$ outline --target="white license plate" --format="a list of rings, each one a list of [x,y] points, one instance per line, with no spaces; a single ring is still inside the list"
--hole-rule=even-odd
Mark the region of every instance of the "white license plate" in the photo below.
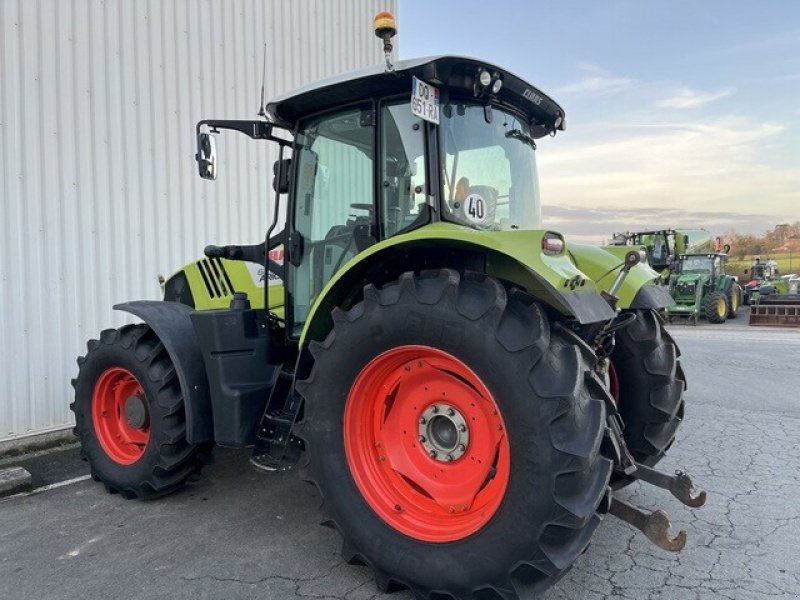
[[[412,112],[414,115],[432,123],[439,124],[439,90],[435,87],[413,76],[412,95],[411,100]]]

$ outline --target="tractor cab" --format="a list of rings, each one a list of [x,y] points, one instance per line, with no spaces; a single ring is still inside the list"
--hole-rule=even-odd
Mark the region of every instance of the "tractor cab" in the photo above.
[[[214,132],[231,128],[256,138],[275,141],[292,154],[291,159],[280,158],[275,166],[276,179],[285,180],[289,218],[283,232],[270,237],[268,250],[284,244],[288,259],[284,267],[273,265],[287,286],[286,309],[290,335],[299,337],[316,301],[327,284],[352,259],[379,242],[438,223],[481,232],[531,231],[541,229],[541,211],[536,163],[536,140],[564,128],[564,111],[546,95],[509,72],[488,63],[462,57],[446,56],[398,62],[390,71],[377,67],[323,81],[272,101],[266,107],[267,121],[202,121],[198,126],[198,160],[202,178],[216,178],[216,168]],[[234,255],[211,248],[212,256],[257,258],[264,252]],[[276,205],[283,200],[276,194]]]

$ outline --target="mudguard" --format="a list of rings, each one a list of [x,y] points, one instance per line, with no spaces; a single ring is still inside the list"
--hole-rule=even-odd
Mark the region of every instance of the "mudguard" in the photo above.
[[[353,258],[335,274],[316,298],[305,322],[300,341],[302,346],[307,340],[323,340],[331,326],[330,313],[334,307],[348,305],[354,289],[361,290],[367,281],[379,285],[395,279],[403,272],[447,267],[481,271],[525,289],[543,303],[583,324],[612,320],[616,313],[603,298],[595,284],[566,254],[547,255],[542,252],[542,238],[548,231],[497,231],[485,232],[468,229],[452,224],[440,222],[426,226],[406,234],[398,235],[373,245]]]
[[[659,275],[646,264],[640,263],[631,269],[617,295],[619,299],[618,307],[622,309],[660,309],[672,305],[674,302],[668,291],[662,286],[653,284]],[[608,291],[622,266],[625,254],[631,250],[631,246],[614,246],[598,247],[580,244],[568,244],[570,255],[578,268],[589,276],[601,290]]]
[[[214,440],[211,400],[205,366],[196,334],[190,316],[192,308],[178,302],[164,301],[134,301],[115,305],[113,309],[130,313],[142,319],[158,336],[172,360],[185,400],[187,440],[191,445]]]

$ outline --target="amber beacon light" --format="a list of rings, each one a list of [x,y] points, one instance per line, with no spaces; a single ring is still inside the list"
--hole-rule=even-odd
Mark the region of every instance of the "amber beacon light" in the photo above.
[[[392,43],[391,41],[397,32],[397,25],[393,14],[387,11],[383,11],[376,14],[373,20],[373,25],[376,36],[383,40],[383,46],[386,62],[386,70],[391,72],[394,68],[391,62]]]

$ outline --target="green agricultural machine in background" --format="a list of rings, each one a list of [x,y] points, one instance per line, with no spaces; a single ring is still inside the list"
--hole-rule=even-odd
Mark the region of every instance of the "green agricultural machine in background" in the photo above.
[[[742,299],[742,290],[735,277],[727,274],[724,269],[728,256],[724,253],[699,253],[679,255],[675,270],[669,281],[669,292],[676,302],[667,309],[670,320],[676,317],[686,317],[695,325],[700,316],[704,316],[710,323],[723,323],[729,318],[736,318]]]
[[[406,586],[419,598],[517,598],[545,588],[559,579],[586,548],[603,515],[611,514],[633,524],[664,550],[681,550],[687,535],[671,536],[666,513],[638,508],[612,491],[637,479],[667,489],[686,506],[702,506],[706,495],[693,496],[690,478],[653,470],[672,443],[683,416],[685,380],[677,347],[658,314],[673,302],[636,249],[621,257],[598,248],[567,244],[561,234],[541,227],[535,156],[538,141],[564,129],[564,109],[532,85],[502,68],[477,60],[451,56],[389,63],[394,20],[386,13],[376,16],[376,32],[383,40],[388,64],[313,84],[269,103],[263,121],[205,120],[197,126],[197,163],[202,178],[217,178],[215,133],[229,129],[278,146],[280,153],[274,169],[275,213],[264,243],[206,248],[206,258],[183,268],[164,283],[164,300],[131,302],[115,307],[138,316],[144,323],[104,331],[80,359],[73,405],[77,434],[94,478],[125,498],[153,498],[178,490],[206,461],[215,444],[252,449],[251,464],[268,473],[296,467],[320,489],[325,517],[344,537],[343,557],[372,568],[380,590]],[[287,202],[286,221],[278,224],[278,203]]]
[[[760,257],[756,257],[749,269],[745,269],[744,274],[747,278],[747,282],[743,287],[743,298],[744,304],[755,304],[758,298],[761,286],[780,279],[777,262],[773,260],[762,261]]]
[[[703,229],[662,229],[660,230],[649,230],[634,232],[626,232],[614,233],[612,237],[611,246],[633,246],[644,250],[650,267],[660,274],[662,283],[668,282],[676,260],[679,255],[713,251],[714,247],[710,233]]]

